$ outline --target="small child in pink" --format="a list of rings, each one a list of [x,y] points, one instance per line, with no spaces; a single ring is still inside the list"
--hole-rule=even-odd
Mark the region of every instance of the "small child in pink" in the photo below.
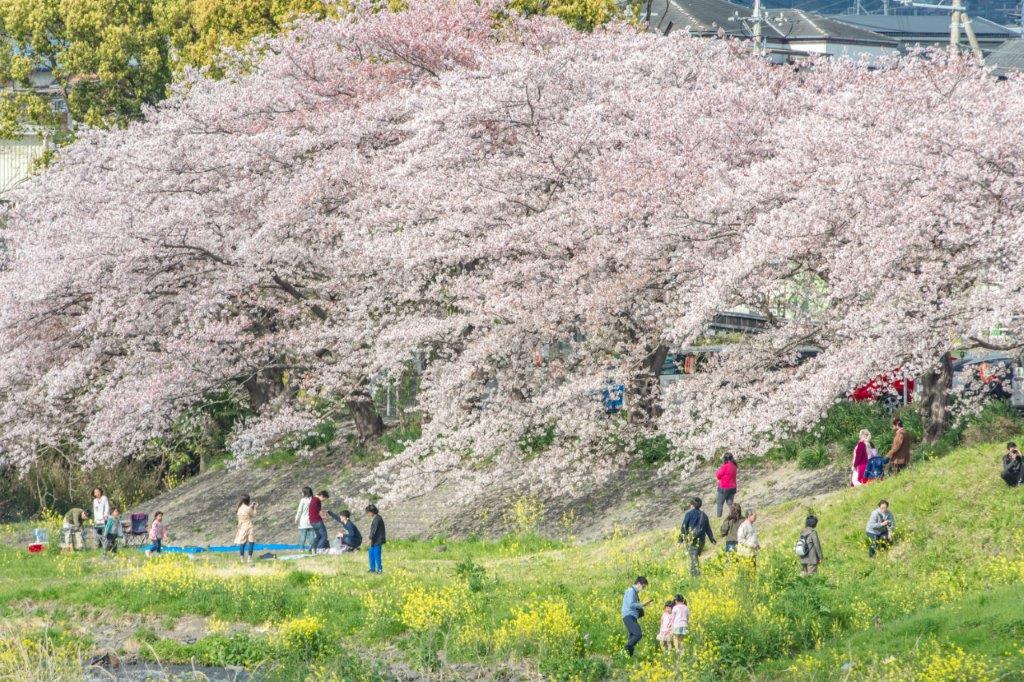
[[[146,555],[149,556],[153,553],[162,554],[162,544],[167,538],[167,528],[163,521],[163,513],[158,511],[154,516],[154,519],[150,527],[149,536],[151,543],[151,549],[146,549]]]
[[[669,600],[665,605],[661,619],[659,632],[656,638],[663,651],[670,651],[672,644],[672,634],[673,612],[674,601]]]
[[[683,641],[688,632],[688,627],[690,615],[690,610],[683,595],[676,594],[674,599],[672,609],[672,622],[671,627],[673,647],[676,650],[681,651],[683,647]]]

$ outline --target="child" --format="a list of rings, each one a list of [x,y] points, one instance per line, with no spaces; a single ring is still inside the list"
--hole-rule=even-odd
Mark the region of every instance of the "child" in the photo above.
[[[104,526],[105,553],[117,554],[117,539],[123,536],[123,530],[120,518],[120,513],[118,508],[112,508]]]
[[[873,443],[869,443],[869,459],[865,471],[865,483],[882,479],[884,475],[885,466],[889,463],[889,458],[885,457],[879,456],[878,452]]]
[[[167,530],[166,526],[163,522],[163,512],[158,511],[154,516],[154,520],[150,526],[149,537],[151,544],[151,548],[146,550],[146,556],[151,556],[152,553],[162,554],[162,544],[167,538]]]
[[[661,619],[659,632],[656,638],[659,643],[663,651],[669,651],[672,646],[672,635],[673,613],[674,601],[669,600],[665,605]]]
[[[690,611],[685,598],[678,593],[674,598],[672,609],[672,626],[673,648],[678,651],[682,651],[683,647],[683,641],[688,632],[688,624],[690,615]]]

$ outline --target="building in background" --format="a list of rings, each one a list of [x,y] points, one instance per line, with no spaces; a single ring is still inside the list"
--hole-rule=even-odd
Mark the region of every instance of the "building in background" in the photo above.
[[[895,14],[886,15],[874,14],[855,14],[832,15],[830,18],[877,33],[898,41],[902,50],[906,51],[915,47],[950,46],[950,16],[944,13],[927,15]],[[986,53],[996,49],[1007,40],[1019,37],[1019,31],[995,23],[987,19],[972,15],[972,25],[982,51]]]
[[[51,145],[51,131],[38,126],[25,125],[11,137],[0,139],[0,198],[29,176],[37,161]],[[66,128],[70,127],[71,123],[66,100],[63,91],[49,69],[38,69],[29,76],[29,85],[8,83],[3,86],[3,95],[10,95],[28,91],[43,95],[48,99],[51,108],[61,121],[61,125]]]

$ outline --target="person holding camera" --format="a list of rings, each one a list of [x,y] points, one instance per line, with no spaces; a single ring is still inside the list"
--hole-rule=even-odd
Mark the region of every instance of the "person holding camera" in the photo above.
[[[252,564],[255,528],[254,523],[256,512],[257,503],[251,500],[247,493],[241,497],[236,509],[237,527],[235,539],[235,544],[239,546],[240,562]]]
[[[1015,442],[1009,442],[1007,445],[1007,450],[1003,458],[1003,466],[1001,476],[1006,484],[1012,487],[1020,485],[1024,480],[1024,459]]]
[[[878,508],[872,511],[866,527],[866,533],[870,541],[868,553],[871,558],[875,556],[879,542],[890,544],[892,540],[891,532],[895,525],[894,516],[890,510],[888,501],[883,499],[879,503]]]
[[[633,657],[636,646],[642,638],[643,634],[638,621],[644,614],[644,604],[640,602],[639,595],[648,585],[647,579],[643,576],[638,576],[632,585],[625,590],[621,609],[622,619],[627,631],[627,641],[625,649],[629,657]]]

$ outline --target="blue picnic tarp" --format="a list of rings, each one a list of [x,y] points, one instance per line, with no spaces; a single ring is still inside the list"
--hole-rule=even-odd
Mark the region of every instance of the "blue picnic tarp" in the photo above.
[[[240,549],[238,545],[216,546],[199,547],[195,546],[178,547],[166,545],[162,547],[162,552],[171,553],[178,553],[195,554],[205,552],[215,552],[219,553],[236,552]],[[304,549],[301,545],[295,544],[256,544],[253,548],[254,551],[300,551]],[[152,544],[140,548],[141,551],[152,550]]]

